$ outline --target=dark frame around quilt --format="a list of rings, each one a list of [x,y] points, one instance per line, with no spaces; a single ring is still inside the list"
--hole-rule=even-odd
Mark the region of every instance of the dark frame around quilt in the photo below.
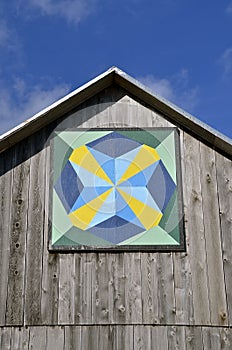
[[[49,241],[49,250],[66,252],[75,251],[162,251],[185,251],[185,245],[183,219],[183,205],[180,154],[179,135],[177,128],[117,129],[79,129],[73,130],[55,131],[51,143],[51,200],[50,207],[51,227]]]

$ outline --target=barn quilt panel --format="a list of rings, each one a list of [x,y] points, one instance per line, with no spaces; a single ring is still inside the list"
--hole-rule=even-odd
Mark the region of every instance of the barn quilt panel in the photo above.
[[[56,132],[53,141],[53,154],[52,219],[51,246],[55,248],[82,249],[109,248],[117,249],[130,248],[137,248],[154,249],[154,247],[180,247],[182,243],[182,234],[180,222],[182,218],[180,188],[179,169],[177,151],[177,142],[178,134],[175,128],[163,128],[161,129],[137,130],[118,129],[110,130],[85,130]]]

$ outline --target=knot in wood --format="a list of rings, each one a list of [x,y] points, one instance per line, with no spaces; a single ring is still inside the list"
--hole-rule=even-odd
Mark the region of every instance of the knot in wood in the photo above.
[[[17,222],[15,224],[15,228],[19,228],[20,224],[21,223]]]
[[[196,201],[200,199],[199,198],[198,194],[194,189],[192,192],[193,199]]]
[[[206,180],[209,184],[211,182],[211,178],[210,174],[207,174],[206,176]]]
[[[120,312],[124,313],[125,311],[125,306],[124,305],[120,305],[118,308]]]
[[[227,315],[225,311],[222,311],[220,314],[220,316],[223,322],[224,321],[225,321],[227,317]]]

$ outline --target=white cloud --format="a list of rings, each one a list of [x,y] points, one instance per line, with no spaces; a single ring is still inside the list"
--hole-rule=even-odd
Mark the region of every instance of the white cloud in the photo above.
[[[78,23],[85,18],[92,12],[95,7],[96,0],[28,0],[29,9],[39,10],[42,15],[53,16],[58,16],[70,22],[74,23]]]
[[[224,70],[224,77],[226,77],[232,73],[232,47],[228,48],[227,48],[222,55],[220,61],[223,66]]]
[[[141,82],[159,95],[163,97],[181,107],[192,112],[198,103],[198,87],[189,87],[188,71],[184,69],[182,71],[174,75],[169,78],[159,78],[152,75],[148,75],[141,77],[136,78]]]
[[[1,55],[5,56],[4,55],[4,53],[9,52],[13,53],[17,55],[20,55],[22,51],[21,43],[15,30],[9,27],[9,26],[6,20],[2,19],[0,19],[0,41]]]
[[[6,131],[25,120],[57,100],[62,97],[69,92],[70,88],[67,84],[59,84],[55,86],[50,89],[46,89],[39,85],[35,86],[31,89],[26,84],[24,80],[20,79],[16,79],[12,90],[8,89],[10,88],[0,86],[0,132],[1,134]]]
[[[226,9],[226,12],[230,14],[232,14],[232,3],[231,1]]]
[[[5,22],[4,21],[0,21],[0,45],[5,45],[9,39],[10,35],[9,29],[7,27]]]

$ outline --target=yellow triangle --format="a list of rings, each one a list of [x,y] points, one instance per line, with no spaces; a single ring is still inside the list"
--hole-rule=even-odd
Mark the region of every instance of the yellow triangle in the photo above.
[[[112,185],[113,185],[112,181],[110,179],[96,160],[85,145],[75,149],[72,153],[69,159],[71,161],[84,168],[95,175],[103,179]]]
[[[143,145],[125,172],[122,176],[118,183],[119,184],[127,180],[138,173],[146,168],[160,159],[159,155],[156,150],[146,145]]]
[[[155,210],[149,206],[145,204],[139,200],[135,198],[118,188],[118,192],[119,191],[121,195],[130,207],[140,221],[147,230],[153,227],[158,225],[161,219],[163,214]]]
[[[113,189],[114,188],[111,188],[96,198],[87,203],[83,206],[79,208],[75,211],[68,215],[73,225],[84,230],[88,227],[89,224],[97,213],[100,208]]]

